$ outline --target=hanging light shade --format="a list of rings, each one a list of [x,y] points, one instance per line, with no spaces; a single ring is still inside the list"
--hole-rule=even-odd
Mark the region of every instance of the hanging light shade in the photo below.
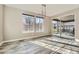
[[[42,15],[43,17],[46,16],[46,4],[42,4]]]

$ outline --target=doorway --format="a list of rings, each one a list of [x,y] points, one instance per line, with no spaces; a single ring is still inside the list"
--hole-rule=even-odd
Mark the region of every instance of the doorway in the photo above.
[[[60,19],[53,19],[52,22],[52,32],[54,36],[56,36],[69,39],[74,39],[75,37],[75,26],[74,21],[75,23],[74,19],[74,15],[70,15],[63,17]]]

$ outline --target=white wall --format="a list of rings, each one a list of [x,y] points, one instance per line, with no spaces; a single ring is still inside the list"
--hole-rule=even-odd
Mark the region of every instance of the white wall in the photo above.
[[[3,5],[0,5],[0,43],[3,39]]]
[[[23,10],[18,9],[6,6],[5,7],[4,21],[4,37],[5,41],[10,40],[12,40],[22,38],[26,38],[24,37],[28,38],[26,37],[38,36],[43,35],[41,36],[45,35],[49,35],[50,33],[50,19],[48,17],[43,21],[45,21],[44,25],[45,31],[42,33],[23,33],[22,30],[22,14]]]
[[[78,41],[79,43],[79,7],[77,10],[76,8],[75,15],[75,37],[76,41]]]

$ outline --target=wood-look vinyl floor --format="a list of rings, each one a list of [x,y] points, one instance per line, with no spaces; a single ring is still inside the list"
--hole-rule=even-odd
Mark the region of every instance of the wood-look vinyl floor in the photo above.
[[[75,42],[75,40],[71,39],[73,40],[66,39],[55,37],[40,37],[42,38],[38,38],[34,40],[28,40],[30,41],[25,40],[14,42],[7,43],[3,44],[0,48],[0,54],[78,54],[79,52],[79,43]]]

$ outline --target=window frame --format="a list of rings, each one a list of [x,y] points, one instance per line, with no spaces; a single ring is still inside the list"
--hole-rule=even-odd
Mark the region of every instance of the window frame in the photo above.
[[[29,27],[28,30],[25,30],[24,23],[23,26],[23,33],[28,33],[37,32],[44,32],[44,18],[43,17],[35,16],[27,14],[23,14],[25,13],[21,14],[24,16],[23,19],[23,20],[27,20],[25,18],[26,16],[31,17],[29,20],[29,25],[26,25]],[[36,29],[36,18],[39,18],[38,27],[39,25],[38,30],[38,31]],[[31,25],[31,21],[30,23],[31,19],[33,21],[33,25],[32,29],[34,29],[32,31],[30,30],[31,28],[30,29]],[[41,19],[40,21],[41,18],[42,20],[42,21],[41,25],[40,24]],[[42,26],[41,28],[40,30],[40,26],[41,26]],[[27,19],[28,19],[28,18],[27,17]]]

